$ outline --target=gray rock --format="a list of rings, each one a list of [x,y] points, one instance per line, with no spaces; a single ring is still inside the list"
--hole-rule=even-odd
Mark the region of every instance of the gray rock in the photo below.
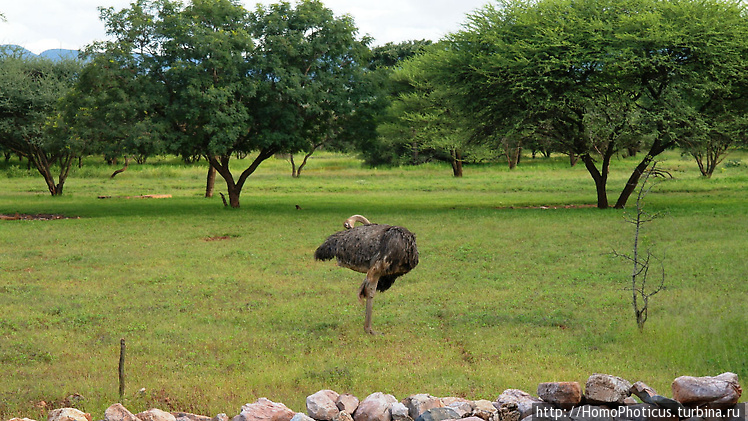
[[[306,398],[307,415],[315,420],[326,421],[332,421],[337,416],[340,411],[336,403],[339,397],[338,393],[331,390],[321,390]]]
[[[605,374],[593,374],[588,379],[585,386],[585,397],[587,402],[591,404],[623,404],[624,399],[630,395],[631,383],[619,377]]]
[[[657,392],[652,388],[646,384],[640,381],[638,381],[632,385],[631,390],[630,388],[630,393],[638,397],[645,403],[647,402],[648,398],[652,396],[657,395]]]
[[[354,421],[392,421],[390,407],[398,401],[393,395],[376,392],[366,397],[359,405],[356,411],[353,415]]]
[[[348,412],[344,411],[340,411],[335,417],[332,421],[354,421],[353,418]]]
[[[581,387],[578,382],[549,382],[545,383],[539,383],[537,391],[539,398],[546,402],[547,402],[557,405],[563,409],[569,409],[577,405],[581,402],[582,394]]]
[[[104,415],[106,421],[138,421],[140,420],[120,403],[116,403],[107,408]]]
[[[311,417],[303,413],[296,413],[291,420],[292,421],[313,421],[315,420]]]
[[[520,421],[522,418],[517,403],[512,402],[508,402],[502,404],[498,409],[498,421]]]
[[[407,397],[401,402],[408,408],[410,417],[416,419],[422,414],[428,410],[434,408],[444,407],[443,402],[439,398],[426,394],[417,394]]]
[[[393,421],[413,421],[409,414],[409,410],[404,404],[400,402],[395,402],[391,407],[391,415]]]
[[[344,411],[350,414],[354,413],[358,407],[359,403],[359,399],[355,396],[351,394],[341,394],[336,401],[336,405],[340,411]]]
[[[59,408],[61,409],[56,409],[49,412],[47,418],[48,421],[92,421],[91,415],[74,408]]]
[[[528,393],[518,389],[506,389],[497,399],[497,401],[494,406],[498,409],[504,404],[509,403],[515,403],[521,415],[521,420],[532,414],[532,405],[537,404],[542,402],[542,400],[533,396]]]
[[[480,418],[486,421],[497,421],[498,417],[498,409],[494,406],[492,402],[487,400],[477,400],[472,402],[473,410],[472,415]]]
[[[451,400],[450,403],[445,402],[445,398],[442,398],[443,403],[445,403],[445,407],[448,407],[454,410],[459,416],[459,418],[464,418],[470,416],[473,412],[473,404],[465,400]]]
[[[420,415],[415,421],[435,421],[454,420],[459,418],[458,414],[452,409],[447,407],[436,407],[427,410]]]
[[[726,408],[731,407],[737,403],[742,393],[742,390],[739,384],[737,375],[733,373],[727,372],[714,377],[700,377],[682,376],[675,379],[671,386],[674,399],[687,406],[698,406],[707,405],[712,408]]]

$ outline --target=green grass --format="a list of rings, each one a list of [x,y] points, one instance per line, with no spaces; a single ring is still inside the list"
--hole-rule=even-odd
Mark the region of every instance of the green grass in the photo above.
[[[671,170],[677,178],[661,185],[648,197],[647,209],[667,214],[645,227],[646,243],[666,254],[667,290],[654,297],[644,334],[637,331],[627,287],[629,265],[609,256],[613,249],[629,253],[633,234],[621,211],[561,207],[595,203],[593,181],[581,166],[570,168],[564,158],[526,160],[514,171],[495,165],[466,166],[464,179],[452,178],[449,166],[433,164],[413,168],[367,169],[351,156],[315,154],[299,180],[290,178],[290,164],[274,158],[264,163],[244,188],[240,210],[224,209],[219,198],[203,199],[205,165],[186,166],[174,159],[154,160],[108,179],[113,169],[91,160],[70,175],[64,197],[50,198],[41,179],[14,161],[0,164],[0,213],[57,213],[81,218],[49,221],[0,221],[0,418],[46,418],[41,400],[53,407],[75,392],[85,396],[78,406],[100,420],[106,407],[119,401],[117,371],[120,337],[127,340],[127,390],[124,404],[133,412],[155,407],[207,414],[237,414],[243,404],[264,396],[303,412],[305,397],[325,387],[363,397],[379,390],[401,398],[416,393],[494,400],[505,388],[519,388],[534,393],[540,381],[584,381],[592,373],[601,372],[644,381],[669,396],[671,380],[680,375],[715,375],[728,370],[748,376],[748,305],[746,301],[748,269],[748,166],[722,166],[711,180],[700,178],[695,164],[671,152],[662,166]],[[351,214],[362,213],[373,221],[406,226],[418,235],[421,264],[375,300],[374,327],[385,335],[371,338],[363,333],[363,309],[355,297],[362,275],[312,258],[314,249]],[[615,160],[610,180],[611,202],[627,179],[635,160]],[[171,193],[172,199],[97,199],[97,197]],[[747,153],[735,153],[730,159],[748,163]]]

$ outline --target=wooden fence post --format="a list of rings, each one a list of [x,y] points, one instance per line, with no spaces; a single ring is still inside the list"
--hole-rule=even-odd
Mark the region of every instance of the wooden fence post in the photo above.
[[[125,363],[125,351],[126,347],[125,342],[125,338],[121,338],[120,345],[119,371],[119,393],[120,401],[123,401],[124,396],[125,392],[125,373],[124,369]]]

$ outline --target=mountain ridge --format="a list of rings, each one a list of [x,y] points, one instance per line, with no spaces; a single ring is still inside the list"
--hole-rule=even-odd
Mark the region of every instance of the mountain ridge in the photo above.
[[[39,54],[36,54],[21,46],[13,44],[0,45],[0,51],[6,52],[10,51],[22,57],[40,57],[54,61],[58,61],[68,59],[78,59],[79,50],[65,49],[49,49],[44,51]]]

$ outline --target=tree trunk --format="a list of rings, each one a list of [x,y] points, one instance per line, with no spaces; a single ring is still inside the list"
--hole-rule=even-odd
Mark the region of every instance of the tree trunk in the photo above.
[[[292,168],[292,178],[298,178],[299,176],[295,162],[293,156],[293,154],[289,154],[289,158]]]
[[[589,154],[585,154],[581,158],[584,163],[586,168],[592,177],[595,183],[597,196],[597,207],[600,209],[607,209],[609,205],[606,188],[607,184],[608,171],[605,161],[603,164],[603,168],[602,172],[598,170],[592,158]]]
[[[216,170],[209,162],[209,166],[207,174],[205,198],[212,198],[214,193],[215,186]]]
[[[624,209],[628,199],[635,190],[642,175],[656,156],[663,152],[668,148],[673,145],[673,142],[669,142],[663,139],[660,134],[655,140],[651,146],[649,151],[632,173],[618,199],[615,206],[616,209]],[[664,128],[658,127],[660,133],[664,133]]]
[[[572,152],[573,153],[569,153],[570,165],[572,167],[574,167],[576,164],[579,158],[579,156]]]
[[[277,148],[270,147],[262,149],[247,169],[242,172],[237,180],[234,179],[229,167],[231,152],[220,156],[212,155],[207,157],[211,165],[224,179],[226,183],[229,196],[229,205],[233,208],[240,208],[240,195],[244,184],[250,175],[254,173],[258,166],[265,160],[271,157],[277,152]]]
[[[509,140],[505,138],[504,144],[505,154],[508,163],[509,169],[514,169],[519,162],[519,157],[521,149],[520,143],[514,144]]]
[[[641,176],[653,160],[653,156],[647,154],[637,166],[632,173],[620,195],[614,207],[617,209],[623,209],[629,197],[635,190]]]
[[[463,158],[461,152],[458,150],[454,150],[451,152],[452,158],[451,163],[453,171],[453,177],[463,177]]]
[[[129,157],[127,156],[125,156],[125,163],[123,167],[123,168],[120,169],[113,172],[113,173],[110,177],[110,179],[112,179],[117,175],[127,170],[129,165]]]
[[[233,187],[228,188],[229,198],[229,203],[230,207],[235,208],[239,208],[240,206],[240,200],[241,188],[240,188],[235,185],[231,186]]]

